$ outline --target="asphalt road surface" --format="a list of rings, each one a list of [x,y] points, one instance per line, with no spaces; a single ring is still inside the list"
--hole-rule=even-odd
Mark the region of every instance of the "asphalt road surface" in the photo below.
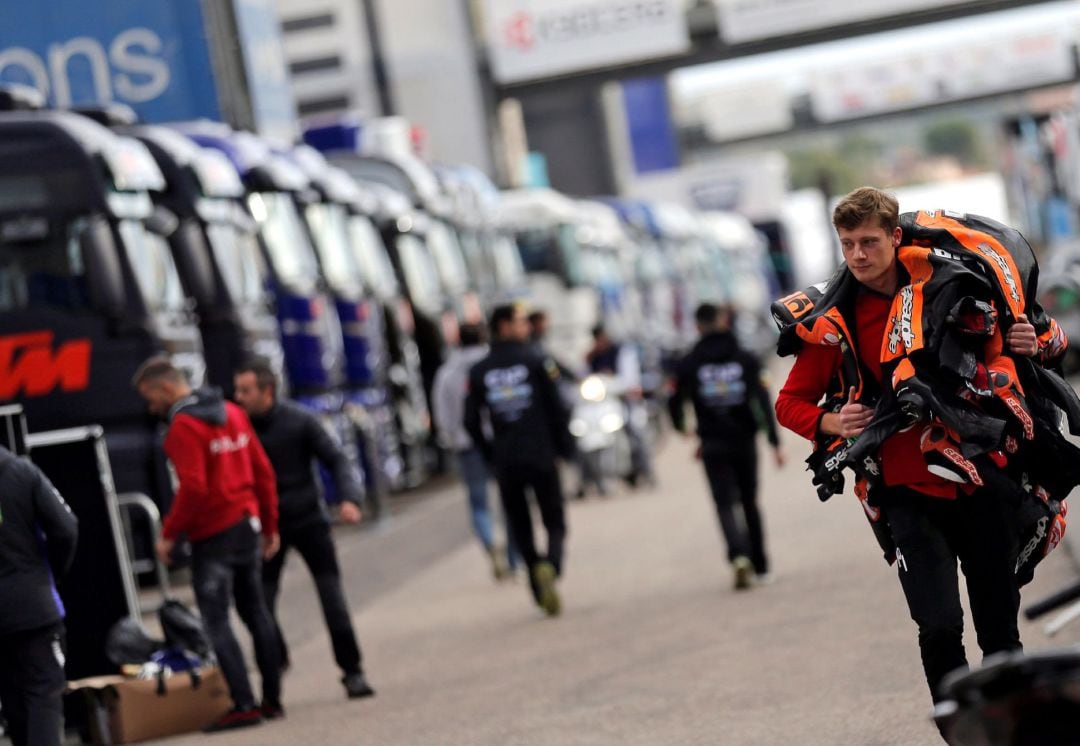
[[[823,505],[815,498],[801,462],[805,445],[788,434],[789,465],[780,470],[763,458],[761,495],[776,582],[747,592],[734,592],[706,482],[690,442],[669,436],[658,454],[659,487],[569,504],[569,535],[561,618],[545,619],[532,604],[523,581],[495,584],[479,546],[471,539],[464,494],[450,481],[395,509],[393,517],[374,529],[338,529],[339,550],[369,676],[379,695],[372,700],[346,701],[334,666],[313,588],[298,556],[287,565],[281,616],[292,647],[293,667],[285,679],[286,719],[254,729],[212,736],[215,744],[493,744],[661,744],[914,746],[940,743],[928,718],[930,704],[919,662],[915,626],[908,617],[895,572],[885,564],[855,498],[842,495]],[[1076,577],[1063,551],[1044,561],[1024,600],[1036,599]],[[1023,624],[1022,635],[1029,650],[1080,642],[1080,622],[1050,641],[1035,624]],[[166,741],[176,745],[209,743],[210,736],[192,735]],[[979,659],[969,628],[970,657]]]

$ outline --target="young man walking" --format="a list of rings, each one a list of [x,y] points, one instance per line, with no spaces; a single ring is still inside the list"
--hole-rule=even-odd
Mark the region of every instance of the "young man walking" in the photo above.
[[[164,519],[157,555],[168,565],[176,541],[185,534],[192,544],[192,581],[198,607],[235,706],[207,731],[217,731],[252,726],[284,715],[280,697],[280,659],[277,636],[263,594],[259,562],[274,556],[278,549],[278,502],[273,471],[245,413],[212,388],[193,391],[183,374],[165,357],[154,357],[142,364],[132,381],[150,411],[170,424],[163,448],[174,469],[179,484],[170,509]],[[252,636],[263,689],[262,705],[256,704],[240,646],[229,623],[229,610],[234,600],[239,615]]]
[[[944,213],[920,213],[908,223],[914,234],[939,223],[963,238],[945,242],[950,233],[939,233],[937,245],[914,245],[902,228],[896,198],[876,188],[864,187],[844,196],[832,214],[846,264],[825,286],[797,293],[773,305],[782,327],[781,349],[798,355],[775,406],[780,424],[818,444],[810,461],[822,498],[843,488],[837,466],[852,460],[861,475],[856,489],[889,560],[895,564],[912,619],[916,622],[923,667],[934,701],[941,699],[940,682],[952,670],[966,666],[957,566],[963,567],[979,646],[985,654],[1019,649],[1017,559],[1012,516],[1021,493],[1004,468],[1026,436],[1009,434],[988,445],[984,437],[997,401],[1009,392],[982,392],[976,379],[983,369],[1000,385],[1025,357],[1045,361],[1063,352],[1064,342],[1053,322],[1031,303],[1041,335],[1019,306],[1006,317],[1008,297],[1021,301],[1013,260],[990,233],[977,234]],[[956,272],[953,292],[970,279],[972,289],[993,288],[983,277],[1014,281],[994,308],[987,299],[967,298],[953,306],[940,305],[948,295],[933,278]],[[972,379],[942,369],[954,359],[957,372],[971,371]],[[975,453],[977,444],[986,454],[971,462],[961,455]],[[935,340],[942,346],[932,356],[924,350]],[[989,222],[977,218],[980,229],[991,230]],[[1020,409],[1012,408],[1019,420],[1028,419]],[[968,428],[965,436],[952,432],[953,428]]]
[[[696,308],[695,317],[700,339],[679,366],[675,390],[668,403],[675,429],[685,433],[685,402],[689,399],[693,404],[701,443],[700,452],[734,572],[734,585],[737,590],[749,589],[755,577],[760,582],[768,582],[769,566],[765,547],[763,523],[757,503],[758,459],[756,440],[758,416],[762,416],[777,467],[784,464],[770,397],[762,382],[761,365],[755,357],[740,348],[732,331],[732,311],[728,308],[706,303]]]
[[[478,444],[494,466],[504,510],[519,551],[529,571],[531,588],[537,604],[550,616],[560,614],[561,601],[554,583],[562,570],[563,548],[566,531],[563,494],[556,458],[571,455],[568,427],[569,414],[556,387],[560,372],[552,359],[538,355],[529,345],[529,325],[524,311],[519,305],[504,305],[493,309],[490,325],[494,340],[489,355],[471,368],[465,412],[466,428],[474,443]],[[527,494],[532,489],[548,535],[547,552],[542,556],[536,548]],[[491,437],[486,434],[483,421],[485,417],[491,422]]]

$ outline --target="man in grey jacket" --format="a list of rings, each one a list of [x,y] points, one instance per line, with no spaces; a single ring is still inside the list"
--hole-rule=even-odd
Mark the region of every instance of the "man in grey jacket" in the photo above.
[[[455,452],[462,478],[466,486],[474,532],[491,559],[494,577],[499,581],[516,570],[518,559],[511,532],[507,531],[507,545],[505,557],[496,544],[493,523],[488,503],[488,488],[489,474],[482,451],[475,445],[464,427],[464,403],[467,393],[469,370],[489,353],[483,324],[463,324],[460,330],[460,348],[453,350],[447,360],[438,371],[433,386],[434,419],[444,446]]]

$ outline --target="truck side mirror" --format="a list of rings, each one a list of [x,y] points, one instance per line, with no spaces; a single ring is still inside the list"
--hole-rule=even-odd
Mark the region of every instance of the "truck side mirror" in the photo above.
[[[100,216],[91,219],[79,237],[80,247],[90,300],[93,307],[111,316],[121,317],[125,310],[125,294],[123,274],[109,222]]]

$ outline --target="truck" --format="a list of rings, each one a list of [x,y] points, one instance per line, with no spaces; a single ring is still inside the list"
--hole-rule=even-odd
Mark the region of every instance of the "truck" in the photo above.
[[[361,211],[364,206],[364,195],[350,176],[340,169],[331,167],[320,153],[309,146],[299,145],[289,151],[289,156],[304,172],[313,187],[301,198],[300,207],[329,292],[333,295],[343,337],[346,408],[356,426],[364,435],[361,441],[365,470],[369,478],[369,493],[382,492],[383,485],[398,488],[422,480],[423,476],[406,472],[402,450],[412,440],[407,438],[395,411],[395,400],[390,383],[391,361],[383,309],[368,281],[363,265],[386,250]],[[359,246],[377,240],[380,246]],[[418,460],[410,457],[407,462],[413,466]]]
[[[284,393],[289,383],[284,368],[284,353],[273,308],[273,300],[265,286],[256,226],[244,204],[244,188],[234,167],[220,151],[201,147],[174,130],[158,125],[128,126],[121,131],[144,142],[165,176],[166,188],[154,198],[176,216],[179,223],[168,239],[182,280],[195,305],[207,363],[207,381],[231,396],[234,370],[253,357],[265,360],[281,379]]]
[[[198,387],[204,380],[206,366],[199,329],[165,237],[177,228],[177,218],[150,197],[166,187],[162,173],[144,144],[71,112],[29,111],[0,113],[0,398],[21,403],[33,430],[49,430],[96,424],[103,426],[117,491],[147,493],[164,509],[170,503],[171,487],[159,447],[159,431],[130,382],[138,365],[153,354],[168,353]]]
[[[330,295],[298,205],[312,187],[307,175],[288,158],[275,152],[266,141],[248,132],[235,131],[224,124],[202,121],[170,125],[196,144],[219,151],[229,160],[244,184],[246,206],[256,226],[265,274],[262,281],[272,294],[291,394],[298,402],[318,414],[326,427],[338,437],[358,472],[362,470],[356,430],[346,411],[346,383],[344,342],[335,299]],[[332,483],[325,479],[328,500],[335,500]]]

